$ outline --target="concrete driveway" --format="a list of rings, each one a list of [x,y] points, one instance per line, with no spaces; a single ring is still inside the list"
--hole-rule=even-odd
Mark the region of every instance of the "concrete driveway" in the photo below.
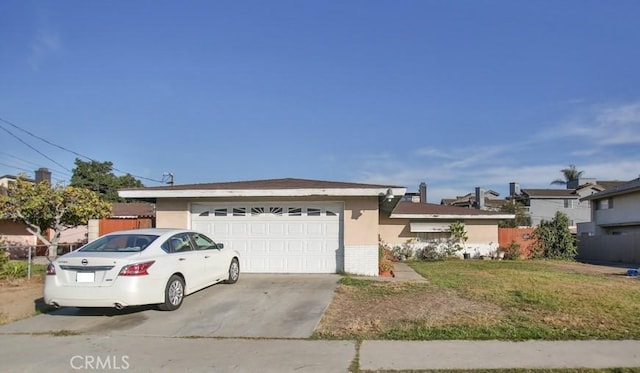
[[[307,338],[311,336],[323,313],[331,301],[339,279],[339,275],[298,275],[242,274],[239,282],[233,285],[218,284],[188,296],[179,310],[171,312],[158,311],[152,307],[135,307],[119,311],[114,309],[87,309],[65,308],[46,314],[19,321],[0,327],[0,334],[30,333],[55,334],[92,334],[122,336],[197,337],[254,337],[277,338]]]

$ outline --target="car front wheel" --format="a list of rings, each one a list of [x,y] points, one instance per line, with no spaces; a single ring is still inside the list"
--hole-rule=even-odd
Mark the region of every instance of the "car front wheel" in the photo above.
[[[225,282],[227,284],[233,284],[237,282],[239,278],[240,270],[239,263],[237,258],[233,258],[229,267],[229,271],[228,278]]]
[[[164,303],[160,304],[159,307],[161,310],[168,311],[172,311],[178,309],[181,305],[183,301],[184,297],[184,289],[185,285],[184,280],[180,277],[176,275],[172,275],[167,283],[165,290],[165,299]]]

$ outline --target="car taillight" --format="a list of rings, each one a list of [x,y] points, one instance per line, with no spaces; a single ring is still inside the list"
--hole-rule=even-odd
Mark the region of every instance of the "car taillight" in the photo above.
[[[147,269],[156,261],[154,261],[132,264],[123,267],[119,273],[120,276],[135,276],[148,275]]]
[[[55,266],[51,263],[49,263],[47,267],[46,274],[47,275],[56,275],[56,273]]]

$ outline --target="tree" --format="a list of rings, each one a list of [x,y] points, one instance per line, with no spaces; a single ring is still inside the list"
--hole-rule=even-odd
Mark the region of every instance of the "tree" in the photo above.
[[[579,171],[577,170],[575,165],[571,164],[568,168],[562,169],[561,172],[563,173],[564,179],[565,180],[559,179],[557,179],[551,182],[551,184],[558,185],[566,185],[568,182],[579,179],[584,173],[584,171]]]
[[[577,254],[577,250],[574,238],[569,229],[569,220],[566,214],[558,211],[555,216],[551,221],[547,221],[543,220],[540,224],[534,231],[532,236],[535,241],[534,250],[534,256],[555,259],[574,259]]]
[[[113,167],[113,162],[101,162],[95,161],[85,162],[78,158],[76,158],[70,185],[76,187],[85,188],[98,193],[101,199],[111,202],[121,202],[125,200],[118,196],[118,189],[142,187],[145,186],[141,182],[129,174],[118,176],[112,173]]]
[[[100,199],[97,193],[87,189],[70,186],[64,187],[59,186],[51,187],[48,181],[34,183],[18,178],[15,184],[8,187],[7,195],[0,195],[0,217],[24,223],[27,227],[27,231],[34,235],[49,247],[48,255],[50,259],[57,255],[57,246],[62,232],[67,229],[87,224],[89,219],[97,219],[107,216],[111,213],[111,204]],[[50,229],[51,236],[48,235]]]
[[[512,214],[516,215],[514,219],[499,221],[499,227],[508,228],[515,228],[521,226],[531,226],[532,222],[531,218],[522,203],[514,201],[504,203],[500,206],[499,211],[505,213]]]

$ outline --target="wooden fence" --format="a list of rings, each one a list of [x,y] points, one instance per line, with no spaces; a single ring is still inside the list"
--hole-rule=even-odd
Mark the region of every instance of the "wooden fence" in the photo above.
[[[99,225],[99,236],[112,232],[133,229],[152,228],[154,225],[154,219],[150,218],[105,218],[100,220]]]
[[[531,238],[533,232],[536,228],[498,228],[498,240],[499,246],[504,248],[509,247],[512,242],[514,242],[520,245],[520,250],[522,258],[529,258],[532,253],[532,249],[534,242]]]

